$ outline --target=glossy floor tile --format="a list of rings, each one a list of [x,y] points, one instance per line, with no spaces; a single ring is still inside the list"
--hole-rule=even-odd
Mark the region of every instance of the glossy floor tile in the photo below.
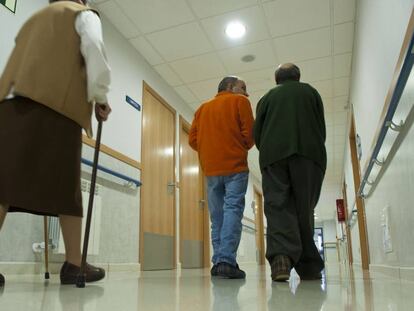
[[[294,272],[291,276],[290,281],[285,283],[271,283],[268,268],[259,267],[252,265],[241,265],[247,272],[247,280],[234,280],[210,279],[209,270],[162,271],[135,273],[110,273],[104,281],[89,285],[84,289],[78,289],[72,286],[60,286],[57,275],[52,275],[51,280],[45,283],[40,275],[30,276],[20,276],[6,275],[6,286],[0,290],[0,311],[34,310],[75,311],[85,310],[116,311],[138,310],[171,311],[201,310],[224,311],[287,310],[291,311],[300,310],[414,310],[414,282],[401,280],[381,274],[365,273],[356,268],[350,269],[342,265],[329,265],[322,281],[300,281]]]

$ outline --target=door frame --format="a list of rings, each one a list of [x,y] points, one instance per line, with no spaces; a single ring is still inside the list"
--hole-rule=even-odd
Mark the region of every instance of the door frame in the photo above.
[[[260,249],[258,265],[264,265],[266,262],[265,254],[264,233],[264,215],[263,196],[262,192],[254,185],[253,186],[255,206],[255,215],[256,235],[257,233],[256,240],[256,244],[257,242],[257,236],[259,239],[259,243]],[[259,196],[261,200],[259,201],[261,202],[256,202],[256,197]]]
[[[140,209],[139,232],[139,251],[138,255],[141,271],[144,267],[143,260],[144,255],[143,234],[144,236],[143,228],[142,217],[144,210],[144,206],[142,198],[142,189],[145,185],[145,180],[142,179],[142,177],[146,169],[144,160],[142,156],[144,148],[144,126],[143,122],[145,110],[145,93],[149,93],[150,95],[154,97],[163,105],[169,110],[173,113],[174,117],[173,150],[173,181],[177,186],[176,165],[176,126],[177,114],[175,109],[165,100],[151,87],[143,80],[142,91],[142,101],[141,128],[141,180],[143,181],[143,185],[140,188]],[[177,238],[176,219],[176,191],[174,191],[173,208],[173,269],[176,269],[177,263],[176,257],[177,253],[176,249],[177,245],[176,238]]]
[[[323,261],[326,262],[326,254],[325,245],[324,228],[322,227],[314,227],[313,235],[314,234],[315,236],[315,232],[318,230],[320,230],[321,234],[322,242],[321,240],[322,253]],[[318,247],[318,249],[317,248],[319,254],[320,252]],[[314,236],[313,237],[314,239]]]
[[[200,200],[204,200],[203,215],[203,267],[210,267],[210,239],[209,220],[209,216],[207,194],[205,186],[205,178],[199,163],[199,196]],[[181,186],[182,176],[182,163],[181,152],[179,152],[179,174],[180,178],[179,197],[179,226],[180,230],[179,237],[179,250],[178,248],[179,258],[181,263],[182,250],[181,246],[182,236],[181,226],[182,214],[182,190]],[[190,132],[191,124],[185,120],[181,115],[179,118],[179,131],[183,130],[188,133]],[[179,141],[179,147],[180,149],[183,142],[183,139],[180,134]]]
[[[363,270],[369,270],[369,249],[367,233],[366,218],[365,210],[364,199],[359,196],[358,192],[361,182],[361,173],[357,150],[356,131],[354,113],[351,106],[351,115],[349,137],[349,141],[351,158],[352,168],[354,180],[355,202],[357,210],[358,224],[360,242],[361,258],[361,262]]]
[[[348,206],[347,193],[346,191],[347,185],[344,179],[342,191],[344,203],[345,217],[345,223],[346,239],[348,254],[348,262],[351,266],[353,263],[352,240],[351,232],[349,224],[349,215]],[[343,223],[341,223],[342,227]]]

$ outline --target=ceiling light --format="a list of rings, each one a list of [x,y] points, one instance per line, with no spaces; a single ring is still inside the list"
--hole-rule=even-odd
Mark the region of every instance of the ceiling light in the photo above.
[[[246,27],[241,23],[237,21],[233,21],[235,22],[230,22],[226,27],[225,32],[228,37],[232,39],[238,39],[244,36],[246,32]]]
[[[244,56],[240,59],[244,62],[251,62],[255,60],[255,56],[251,54],[248,54]]]

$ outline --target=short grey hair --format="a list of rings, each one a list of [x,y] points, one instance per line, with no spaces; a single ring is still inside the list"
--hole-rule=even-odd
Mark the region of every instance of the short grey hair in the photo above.
[[[299,67],[292,63],[287,63],[280,65],[275,72],[275,79],[277,84],[280,84],[286,81],[300,81],[300,77],[301,75]]]
[[[239,80],[238,77],[234,76],[225,76],[221,81],[218,86],[218,92],[226,91],[227,90],[231,90],[236,82]]]

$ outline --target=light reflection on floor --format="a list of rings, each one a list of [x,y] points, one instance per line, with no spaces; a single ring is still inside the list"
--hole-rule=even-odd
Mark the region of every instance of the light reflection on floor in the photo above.
[[[37,310],[69,311],[92,310],[106,311],[149,310],[159,311],[166,310],[184,311],[189,310],[233,311],[244,310],[248,311],[263,310],[388,310],[414,310],[414,282],[406,281],[380,274],[364,273],[356,268],[352,270],[340,264],[328,265],[324,278],[320,281],[300,281],[297,275],[292,274],[289,283],[271,283],[270,272],[267,268],[249,264],[241,266],[247,271],[247,280],[227,280],[210,278],[208,269],[132,273],[110,273],[105,280],[88,286],[84,289],[78,289],[72,286],[61,286],[58,282],[58,276],[53,274],[51,280],[45,284],[40,275],[30,276],[18,276],[6,275],[6,287],[0,290],[0,311]]]

